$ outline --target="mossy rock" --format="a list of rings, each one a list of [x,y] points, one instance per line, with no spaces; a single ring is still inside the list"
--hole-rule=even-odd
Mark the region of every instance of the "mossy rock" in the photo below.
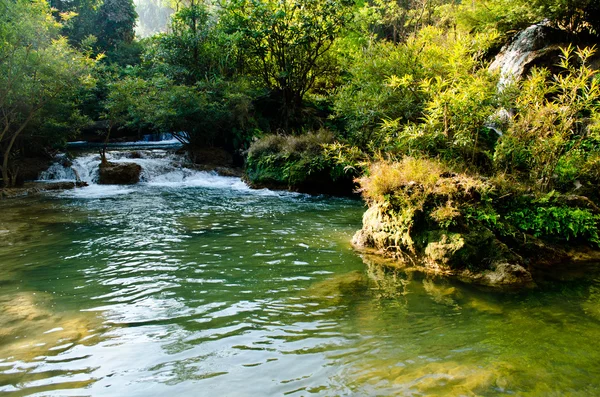
[[[405,211],[400,215],[386,211],[386,206],[374,204],[368,209],[363,218],[363,228],[354,235],[352,243],[358,249],[374,249],[382,255],[393,257],[401,261],[409,258],[425,271],[449,275],[467,281],[490,286],[524,286],[533,284],[531,273],[523,264],[523,259],[497,238],[491,230],[479,224],[457,227],[453,230],[431,229],[432,225],[426,225],[417,231],[407,226],[411,219],[405,218],[411,211]],[[414,216],[418,216],[417,211],[413,211]]]

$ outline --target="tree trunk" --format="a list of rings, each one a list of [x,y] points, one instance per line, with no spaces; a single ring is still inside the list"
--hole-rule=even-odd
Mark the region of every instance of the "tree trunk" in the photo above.
[[[4,153],[3,159],[2,170],[2,175],[4,187],[12,187],[14,183],[13,183],[16,178],[12,179],[9,177],[8,166],[10,153],[15,141],[18,134],[15,134],[11,139],[7,148]]]
[[[16,179],[15,177],[12,181],[9,177],[8,166],[10,153],[15,142],[17,138],[20,134],[26,127],[33,118],[37,110],[33,110],[28,116],[27,118],[19,128],[13,135],[10,140],[8,145],[3,155],[2,174],[3,181],[4,187],[12,187]]]

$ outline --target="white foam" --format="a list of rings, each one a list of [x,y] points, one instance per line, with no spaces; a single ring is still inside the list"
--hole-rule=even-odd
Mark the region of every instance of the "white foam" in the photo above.
[[[85,187],[62,191],[61,195],[74,198],[89,199],[96,199],[116,196],[128,194],[132,193],[136,190],[130,187],[126,187],[125,185],[100,185],[95,184]]]
[[[200,171],[185,167],[186,161],[185,156],[159,149],[151,150],[127,151],[107,151],[107,160],[116,163],[136,163],[142,167],[139,185],[97,185],[99,173],[98,169],[101,160],[99,155],[95,153],[84,154],[74,159],[71,167],[63,167],[64,159],[54,164],[46,171],[41,174],[40,180],[49,182],[68,181],[75,181],[78,175],[79,180],[86,182],[90,186],[63,192],[66,196],[84,198],[99,198],[132,193],[141,186],[150,187],[187,188],[194,187],[229,190],[263,196],[294,197],[302,194],[287,192],[277,192],[266,189],[252,189],[238,177],[219,176],[216,172]]]

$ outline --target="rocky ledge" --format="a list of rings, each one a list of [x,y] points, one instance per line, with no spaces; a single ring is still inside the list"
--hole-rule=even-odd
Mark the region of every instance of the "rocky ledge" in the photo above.
[[[89,185],[85,182],[28,182],[22,186],[13,188],[6,188],[0,189],[0,199],[7,199],[27,196],[37,194],[41,192],[50,191],[68,190],[80,187],[84,187]]]
[[[390,224],[390,216],[378,206],[373,206],[367,210],[363,219],[363,228],[354,235],[352,243],[356,249],[394,259],[394,266],[408,267],[430,273],[440,274],[483,285],[503,287],[525,287],[534,285],[531,269],[525,260],[501,241],[488,229],[479,225],[469,229],[460,230],[426,229],[404,236],[414,241],[412,245],[396,240]]]

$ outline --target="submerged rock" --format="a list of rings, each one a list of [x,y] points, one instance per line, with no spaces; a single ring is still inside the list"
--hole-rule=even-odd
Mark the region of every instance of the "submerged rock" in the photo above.
[[[70,349],[77,344],[95,344],[102,340],[98,335],[98,331],[103,328],[102,319],[94,312],[56,312],[53,308],[51,295],[43,292],[34,292],[24,291],[7,294],[0,297],[0,321],[3,325],[0,331],[0,339],[3,343],[0,347],[0,358],[4,359],[9,358],[13,361],[21,361],[28,362],[33,361],[38,357],[47,356],[52,357]]]
[[[142,169],[140,165],[135,163],[117,163],[107,162],[99,166],[99,177],[98,184],[135,184],[139,182]]]
[[[364,274],[357,271],[354,271],[349,273],[334,276],[326,280],[317,283],[310,287],[305,293],[306,295],[316,299],[321,299],[332,300],[334,303],[340,300],[345,296],[351,296],[362,293],[367,289],[367,279]]]

